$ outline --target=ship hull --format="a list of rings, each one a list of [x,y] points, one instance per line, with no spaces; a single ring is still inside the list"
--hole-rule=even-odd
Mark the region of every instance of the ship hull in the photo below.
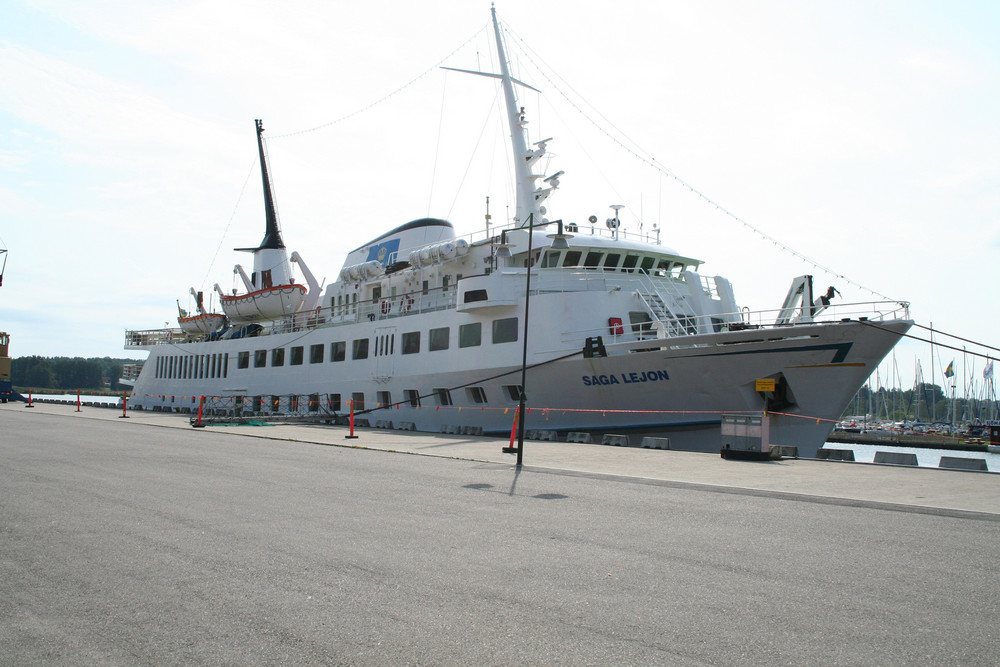
[[[531,330],[526,378],[526,429],[562,433],[579,431],[633,435],[633,445],[646,435],[670,438],[670,448],[719,452],[721,439],[720,424],[723,414],[768,414],[771,445],[797,446],[800,456],[813,457],[860,386],[911,324],[906,320],[871,323],[852,321],[690,336],[683,339],[657,339],[606,346],[607,356],[584,356],[582,347],[548,346],[547,329],[557,323],[542,318]],[[440,315],[422,314],[396,320],[355,324],[247,339],[188,344],[183,356],[154,345],[135,387],[131,405],[140,409],[183,410],[194,407],[200,395],[212,397],[215,405],[240,404],[243,410],[268,412],[273,396],[301,396],[295,411],[346,414],[353,398],[357,418],[373,426],[500,435],[510,434],[521,382],[521,341],[468,349],[401,355],[400,332],[440,324]],[[358,339],[370,340],[371,356],[352,361],[350,345]],[[757,392],[757,379],[776,379],[780,393]],[[331,361],[332,345],[345,342],[347,349],[344,361]],[[273,367],[274,349],[286,350],[281,367]],[[262,353],[266,358],[259,368],[254,366]]]

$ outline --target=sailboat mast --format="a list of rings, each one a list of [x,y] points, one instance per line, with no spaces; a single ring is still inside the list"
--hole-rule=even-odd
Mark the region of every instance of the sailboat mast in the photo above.
[[[519,226],[524,227],[529,225],[529,220],[540,221],[535,194],[534,176],[531,172],[522,109],[518,107],[508,63],[498,22],[495,7],[491,7],[491,11],[501,72],[500,78],[504,92],[506,110],[515,161],[516,199],[515,223]]]

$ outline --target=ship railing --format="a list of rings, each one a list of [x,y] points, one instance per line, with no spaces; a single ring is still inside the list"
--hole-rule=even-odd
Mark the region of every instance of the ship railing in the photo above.
[[[186,340],[184,332],[179,328],[165,328],[161,329],[137,330],[126,330],[125,335],[125,348],[143,347],[153,345],[182,342]]]
[[[784,329],[809,322],[778,325],[774,324],[782,309],[773,309],[754,311],[746,309],[738,312],[713,314],[702,316],[678,317],[673,325],[666,323],[659,327],[654,320],[623,322],[620,326],[602,325],[584,330],[563,332],[561,339],[565,343],[575,343],[589,337],[602,336],[607,343],[623,343],[648,340],[677,338],[702,333],[718,333],[731,331]],[[832,305],[812,319],[812,323],[831,324],[846,321],[868,321],[873,323],[910,318],[908,302],[873,301]]]

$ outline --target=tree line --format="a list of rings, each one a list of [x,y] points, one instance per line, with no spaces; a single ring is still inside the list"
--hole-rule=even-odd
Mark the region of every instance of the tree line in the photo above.
[[[133,359],[93,358],[82,358],[29,356],[11,359],[11,381],[15,388],[99,391],[104,390],[118,391],[126,388],[120,386],[118,381],[122,374],[123,364],[141,363]]]

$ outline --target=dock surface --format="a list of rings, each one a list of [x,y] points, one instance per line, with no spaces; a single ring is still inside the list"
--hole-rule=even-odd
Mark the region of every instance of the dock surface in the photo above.
[[[788,459],[769,462],[726,461],[712,454],[534,441],[525,443],[524,468],[517,470],[501,439],[364,429],[351,441],[342,427],[290,425],[190,427],[186,416],[139,412],[121,420],[119,410],[7,403],[0,415],[0,664],[680,664],[1000,664],[996,555],[1000,549],[1000,476],[988,473]]]

